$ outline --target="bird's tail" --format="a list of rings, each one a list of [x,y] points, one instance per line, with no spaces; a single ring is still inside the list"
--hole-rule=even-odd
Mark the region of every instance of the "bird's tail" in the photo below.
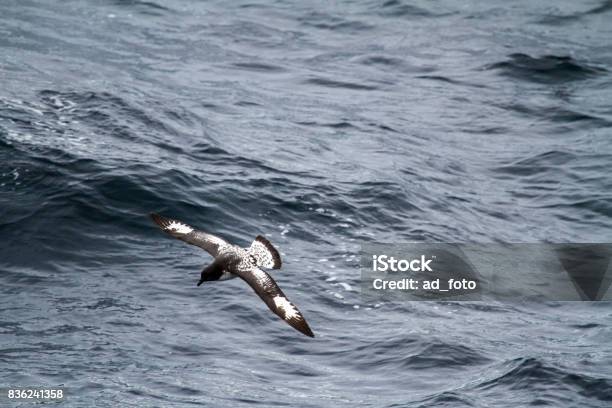
[[[248,249],[249,254],[255,258],[257,265],[264,268],[277,269],[281,268],[281,259],[279,254],[275,247],[263,236],[259,235],[256,238]]]

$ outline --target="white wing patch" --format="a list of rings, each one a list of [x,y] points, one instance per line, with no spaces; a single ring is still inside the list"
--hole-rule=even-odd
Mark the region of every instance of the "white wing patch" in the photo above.
[[[173,232],[181,234],[188,234],[192,232],[193,228],[185,224],[176,221],[172,221],[171,223],[167,225],[166,229],[167,229]]]
[[[251,268],[251,271],[255,277],[259,285],[264,288],[268,288],[270,286],[270,282],[269,277],[266,273],[258,268]]]
[[[273,300],[277,308],[283,311],[285,320],[291,320],[295,318],[299,318],[299,312],[295,306],[286,298],[282,296],[278,295],[273,298]]]

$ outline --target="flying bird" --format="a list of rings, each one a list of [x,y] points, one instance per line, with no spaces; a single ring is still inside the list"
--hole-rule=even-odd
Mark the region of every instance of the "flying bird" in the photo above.
[[[158,214],[152,213],[151,218],[161,229],[170,235],[187,243],[200,247],[214,257],[213,262],[202,270],[198,286],[207,281],[220,281],[239,277],[248,283],[269,308],[273,312],[295,329],[308,336],[314,337],[314,334],[301,313],[295,305],[291,303],[270,275],[260,268],[280,269],[281,261],[279,253],[267,239],[260,235],[256,237],[250,247],[244,248],[231,244],[221,238],[196,229],[180,221],[164,217]]]

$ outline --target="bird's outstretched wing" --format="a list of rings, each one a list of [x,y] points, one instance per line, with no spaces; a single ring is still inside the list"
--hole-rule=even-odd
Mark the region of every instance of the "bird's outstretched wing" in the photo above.
[[[270,309],[273,312],[284,320],[291,326],[307,336],[314,337],[314,334],[301,313],[294,304],[289,301],[272,277],[262,270],[255,266],[238,268],[235,273],[249,284]]]
[[[226,241],[213,235],[197,230],[190,226],[180,221],[167,218],[155,213],[149,214],[153,220],[163,231],[176,238],[188,243],[199,247],[205,250],[212,256],[217,256],[220,247],[231,245]]]

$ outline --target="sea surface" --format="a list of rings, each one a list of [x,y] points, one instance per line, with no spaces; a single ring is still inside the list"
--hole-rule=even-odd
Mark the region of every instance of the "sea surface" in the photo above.
[[[58,407],[525,407],[612,407],[612,304],[600,302],[368,302],[360,295],[359,250],[367,242],[610,242],[612,233],[612,2],[456,1],[273,1],[3,0],[0,4],[0,387],[64,386],[67,397]],[[211,259],[205,252],[164,235],[147,216],[155,210],[247,247],[257,234],[265,234],[282,252],[283,268],[272,273],[289,298],[301,309],[317,337],[307,338],[276,318],[240,279],[195,287],[201,270]],[[30,407],[33,403],[4,400],[4,405]]]

